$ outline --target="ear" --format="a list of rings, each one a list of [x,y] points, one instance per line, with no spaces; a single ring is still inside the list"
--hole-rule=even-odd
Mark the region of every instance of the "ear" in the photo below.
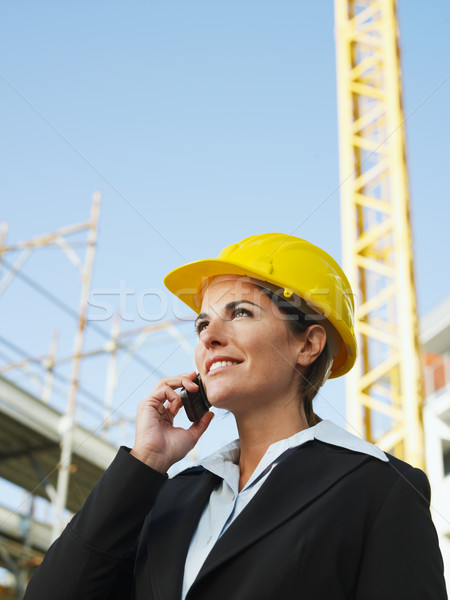
[[[301,342],[299,346],[297,358],[297,364],[305,367],[311,365],[318,357],[324,349],[326,342],[326,333],[324,328],[321,325],[315,324],[309,327],[301,336]]]

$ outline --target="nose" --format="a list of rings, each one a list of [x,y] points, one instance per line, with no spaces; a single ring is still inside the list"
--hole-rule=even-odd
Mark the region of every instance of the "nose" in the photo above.
[[[224,346],[227,344],[226,327],[226,323],[224,318],[218,315],[216,315],[210,319],[206,328],[200,335],[200,341],[208,348],[220,346]]]

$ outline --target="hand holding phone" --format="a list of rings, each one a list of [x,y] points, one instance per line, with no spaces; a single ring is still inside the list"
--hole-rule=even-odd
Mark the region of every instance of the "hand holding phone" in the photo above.
[[[203,388],[199,398],[203,396],[203,400],[198,398],[200,385],[197,380],[198,374],[193,372],[164,378],[160,380],[149,395],[139,403],[137,411],[135,441],[130,454],[159,472],[165,473],[174,463],[182,459],[195,445],[206,430],[215,414],[207,412],[210,404],[206,399]],[[175,391],[181,388],[192,390],[196,388],[195,392],[191,391],[191,402],[194,412],[188,408],[191,421],[196,419],[189,428],[174,427],[174,419],[181,408],[180,394]]]
[[[199,375],[192,381],[197,384],[199,388],[196,392],[189,392],[186,388],[182,388],[180,394],[188,419],[192,422],[197,422],[209,409],[211,405],[207,398],[200,376]]]

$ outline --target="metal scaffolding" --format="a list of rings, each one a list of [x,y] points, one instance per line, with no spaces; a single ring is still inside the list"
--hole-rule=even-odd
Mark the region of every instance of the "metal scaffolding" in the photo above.
[[[146,373],[160,377],[164,375],[141,354],[145,347],[153,343],[152,336],[162,333],[192,356],[191,345],[177,326],[177,320],[157,322],[130,330],[120,331],[120,314],[116,314],[109,333],[88,318],[88,308],[99,216],[100,195],[95,193],[89,221],[36,237],[31,240],[10,245],[6,244],[7,224],[0,225],[0,265],[3,277],[0,281],[0,294],[5,292],[15,278],[22,279],[30,288],[65,311],[76,324],[73,350],[67,356],[58,356],[58,333],[54,332],[48,352],[38,356],[31,356],[14,341],[0,337],[1,347],[20,355],[18,360],[5,360],[0,367],[0,477],[30,493],[27,499],[13,510],[0,502],[0,566],[9,570],[15,577],[17,598],[21,598],[27,578],[40,561],[52,540],[58,536],[70,515],[80,509],[89,492],[114,457],[118,443],[110,443],[110,432],[126,426],[134,430],[134,418],[121,413],[114,405],[114,396],[118,382],[132,362],[145,369]],[[81,275],[81,289],[78,312],[22,271],[27,259],[37,250],[51,247],[61,249]],[[105,356],[105,398],[97,397],[81,384],[81,368],[85,361]],[[51,519],[47,523],[34,519],[34,499],[39,497],[51,502]],[[94,430],[81,424],[75,417],[75,411],[81,404],[85,414],[89,407],[96,424]],[[87,328],[104,339],[104,343],[94,348],[84,349]],[[53,398],[57,394],[65,400],[63,408]],[[84,259],[80,258],[79,247],[86,249]],[[70,378],[62,374],[71,365]],[[9,254],[17,256],[12,264]],[[79,241],[85,233],[85,241]],[[32,384],[24,387],[25,381]]]

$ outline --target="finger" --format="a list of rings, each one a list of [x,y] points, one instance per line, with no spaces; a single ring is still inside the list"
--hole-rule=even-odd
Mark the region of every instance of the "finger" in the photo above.
[[[164,389],[165,396],[165,400],[168,400],[170,404],[171,403],[175,401],[179,398],[179,394],[177,394],[171,386],[167,385]]]
[[[179,411],[182,406],[182,402],[181,397],[177,395],[177,398],[172,401],[167,408],[173,417],[177,415]]]
[[[167,409],[166,409],[165,405],[161,403],[156,408],[157,411],[160,416],[163,416],[166,412]]]
[[[197,372],[193,371],[189,373],[185,373],[175,376],[161,379],[155,387],[153,391],[157,393],[161,390],[165,389],[166,386],[170,386],[172,389],[176,389],[182,387],[197,385],[192,382],[197,376]]]
[[[180,387],[184,387],[190,391],[195,391],[198,389],[198,385],[193,380],[199,375],[194,371],[190,373],[181,374],[178,378],[171,378],[169,384],[174,390]]]
[[[148,403],[152,405],[164,403],[167,399],[170,402],[176,399],[178,396],[171,386],[167,384],[164,384],[159,387],[154,389],[150,395],[144,400],[144,404]]]
[[[186,388],[188,391],[193,392],[197,391],[199,387],[197,383],[186,377],[182,379],[182,387]]]

